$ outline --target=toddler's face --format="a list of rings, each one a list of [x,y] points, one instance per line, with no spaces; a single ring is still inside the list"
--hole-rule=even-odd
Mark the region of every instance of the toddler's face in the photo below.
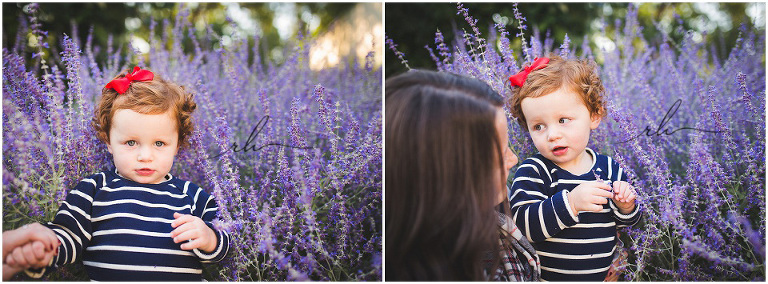
[[[121,109],[116,111],[112,119],[112,126],[110,130],[110,141],[107,148],[112,153],[114,162],[118,172],[124,177],[139,183],[154,184],[165,181],[164,176],[169,173],[178,149],[178,132],[175,121],[170,112],[159,114],[143,114],[127,109]]]
[[[591,116],[586,106],[578,94],[565,88],[561,88],[555,92],[536,98],[526,98],[522,100],[521,107],[527,122],[528,130],[537,149],[544,156],[562,168],[573,172],[578,171],[581,161],[588,156],[585,151],[591,130],[597,128],[601,120],[599,116]]]

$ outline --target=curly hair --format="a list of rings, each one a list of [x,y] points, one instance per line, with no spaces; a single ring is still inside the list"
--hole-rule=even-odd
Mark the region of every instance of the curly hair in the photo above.
[[[106,88],[102,89],[102,96],[95,109],[94,117],[91,123],[98,135],[99,139],[106,143],[110,141],[109,133],[112,125],[112,119],[116,111],[120,109],[129,109],[144,114],[161,114],[170,110],[176,119],[176,125],[178,133],[178,145],[182,147],[188,145],[188,138],[194,130],[194,124],[191,116],[197,106],[194,100],[194,95],[186,91],[184,87],[163,79],[155,74],[154,79],[150,81],[133,81],[125,94],[118,94],[115,90]],[[121,73],[113,79],[125,77],[127,73]]]
[[[525,131],[528,131],[527,122],[522,110],[521,103],[526,98],[537,98],[554,92],[562,88],[567,88],[580,95],[582,100],[589,111],[591,115],[597,115],[604,118],[606,114],[604,97],[605,89],[597,73],[596,65],[593,61],[583,60],[567,60],[557,56],[549,56],[550,60],[546,67],[531,72],[522,87],[513,87],[511,99],[509,99],[508,104],[512,114]]]

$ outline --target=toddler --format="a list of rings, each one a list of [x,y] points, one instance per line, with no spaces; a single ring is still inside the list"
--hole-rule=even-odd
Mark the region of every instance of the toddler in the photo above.
[[[604,90],[593,64],[578,60],[567,60],[557,57],[539,59],[516,75],[509,78],[513,86],[513,95],[510,101],[510,109],[520,125],[528,132],[539,153],[525,160],[517,169],[511,190],[510,202],[514,221],[535,247],[541,262],[541,278],[548,281],[604,281],[613,259],[617,237],[617,228],[636,224],[641,217],[640,208],[635,203],[636,192],[628,182],[626,174],[617,162],[607,156],[598,154],[587,147],[591,130],[596,129],[606,113],[602,96]]]
[[[102,141],[106,143],[114,161],[114,168],[85,178],[70,191],[52,222],[44,226],[36,225],[23,229],[29,240],[25,246],[17,246],[5,261],[9,266],[29,268],[25,272],[32,277],[41,277],[47,268],[61,266],[81,259],[91,280],[155,280],[202,281],[202,263],[222,261],[229,249],[229,233],[214,229],[211,222],[216,216],[218,208],[212,196],[193,183],[169,174],[179,147],[186,145],[193,128],[191,113],[197,108],[192,95],[176,84],[154,76],[152,72],[135,67],[132,73],[119,75],[105,86],[92,123]],[[41,250],[55,241],[33,235],[54,234],[58,242],[52,250]],[[53,256],[48,263],[43,263],[47,258],[41,256],[41,251]]]

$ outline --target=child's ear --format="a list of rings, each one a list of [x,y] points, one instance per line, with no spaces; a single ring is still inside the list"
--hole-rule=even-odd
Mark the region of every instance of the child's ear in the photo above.
[[[596,129],[599,125],[601,121],[602,117],[601,116],[597,114],[593,114],[591,117],[591,122],[590,127],[592,130]]]
[[[106,143],[108,150],[108,152],[111,154],[113,154],[112,148],[110,143],[108,142]]]

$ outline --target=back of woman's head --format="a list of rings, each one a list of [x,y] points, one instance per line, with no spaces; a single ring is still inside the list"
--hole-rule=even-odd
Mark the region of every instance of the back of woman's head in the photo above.
[[[496,200],[501,168],[500,144],[494,122],[499,108],[504,100],[485,83],[475,79],[451,74],[426,71],[411,71],[386,81],[386,180],[385,220],[386,232],[386,280],[484,280],[483,262],[491,251],[495,250],[498,240],[496,231],[497,217],[493,210]]]

